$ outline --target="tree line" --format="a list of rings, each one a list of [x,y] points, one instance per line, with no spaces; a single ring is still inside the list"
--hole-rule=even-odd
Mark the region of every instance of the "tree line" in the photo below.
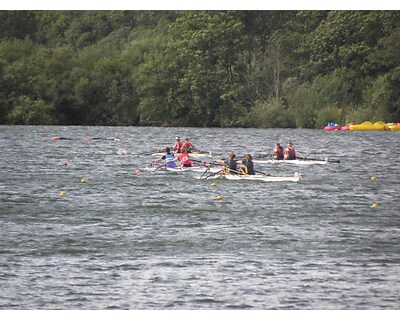
[[[156,126],[321,128],[328,122],[344,123],[370,121],[400,122],[400,11],[0,11],[0,120],[0,124],[93,125]]]

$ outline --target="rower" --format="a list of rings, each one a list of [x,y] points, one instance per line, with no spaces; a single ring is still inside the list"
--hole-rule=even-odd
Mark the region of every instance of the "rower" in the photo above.
[[[289,141],[286,149],[285,150],[284,156],[284,160],[296,160],[296,152],[291,141]]]
[[[240,163],[244,165],[244,167],[240,168],[240,171],[242,174],[255,175],[254,166],[254,164],[252,160],[252,156],[249,154],[247,154],[245,158],[241,161],[238,161],[238,163]]]
[[[177,153],[181,153],[182,151],[182,147],[183,145],[181,141],[180,142],[180,137],[178,136],[176,136],[176,141],[173,147],[173,152]]]
[[[184,147],[183,146],[181,154],[173,159],[173,161],[181,160],[181,166],[184,167],[191,167],[192,165],[192,161],[191,163],[190,157],[186,148]]]
[[[185,142],[184,140],[183,147],[185,147],[186,148],[188,153],[190,153],[194,151],[195,149],[195,148],[191,142],[190,142],[188,137],[185,137]]]
[[[229,155],[229,160],[214,160],[214,162],[222,164],[225,166],[225,172],[227,173],[231,173],[236,174],[240,172],[237,169],[237,162],[235,159],[236,156],[234,152],[230,152]]]
[[[165,166],[170,168],[174,168],[176,167],[176,163],[174,161],[174,155],[171,151],[169,147],[166,147],[165,150],[166,154],[159,158],[152,161],[151,163],[160,162],[158,161],[164,160],[166,161]]]
[[[284,152],[283,147],[279,144],[281,143],[277,143],[275,148],[273,152],[273,159],[276,160],[283,160],[284,158]]]

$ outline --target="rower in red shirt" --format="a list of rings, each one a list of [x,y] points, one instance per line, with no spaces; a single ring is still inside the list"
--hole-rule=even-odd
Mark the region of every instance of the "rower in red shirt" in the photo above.
[[[181,141],[180,142],[180,137],[178,136],[176,136],[176,141],[173,147],[173,152],[177,153],[181,153],[182,151],[182,147],[183,145]]]
[[[188,153],[190,153],[194,151],[195,149],[195,148],[191,142],[189,141],[188,137],[185,137],[185,142],[184,140],[183,147],[185,147],[186,148]]]
[[[289,141],[287,148],[285,149],[284,160],[296,160],[296,152],[293,146],[293,143]]]
[[[187,152],[187,149],[184,147],[183,146],[181,154],[174,159],[172,160],[175,161],[180,160],[181,162],[181,166],[186,167],[191,167],[192,165],[192,161],[191,163],[190,157]]]

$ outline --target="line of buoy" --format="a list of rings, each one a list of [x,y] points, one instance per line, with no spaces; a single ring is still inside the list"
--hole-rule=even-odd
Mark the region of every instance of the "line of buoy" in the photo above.
[[[60,196],[64,197],[67,196],[67,192],[65,191],[61,191],[60,194]],[[83,178],[79,181],[82,183],[86,183],[87,181],[87,179]]]

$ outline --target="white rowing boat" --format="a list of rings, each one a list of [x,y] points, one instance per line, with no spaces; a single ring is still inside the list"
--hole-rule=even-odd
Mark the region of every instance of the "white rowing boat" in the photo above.
[[[214,167],[196,166],[188,167],[178,166],[174,168],[166,167],[167,172],[168,171],[175,172],[183,172],[187,171],[200,172],[204,172],[217,173],[222,170],[221,169],[221,168]]]
[[[327,157],[325,160],[310,160],[306,159],[286,160],[276,160],[272,159],[264,160],[253,160],[254,163],[265,164],[285,164],[304,165],[308,165],[315,164],[320,165],[327,164],[329,161]]]
[[[230,174],[223,174],[207,175],[197,176],[194,178],[199,179],[211,179],[224,178],[230,180],[248,180],[268,182],[297,182],[301,179],[301,175],[300,174],[296,172],[293,176],[272,176],[260,174],[252,175]]]
[[[193,152],[187,154],[191,157],[211,157],[212,155],[212,153],[211,152],[207,153]],[[165,152],[158,152],[151,155],[156,156],[161,156],[165,155]],[[175,156],[179,156],[181,154],[179,153],[174,153]]]
[[[188,167],[178,166],[173,168],[171,167],[166,167],[165,164],[160,165],[156,165],[154,164],[149,166],[148,166],[143,170],[150,171],[160,171],[181,172],[186,172],[190,171],[195,172],[199,172],[203,173],[205,172],[214,173],[218,173],[222,169],[218,167],[196,166]]]

